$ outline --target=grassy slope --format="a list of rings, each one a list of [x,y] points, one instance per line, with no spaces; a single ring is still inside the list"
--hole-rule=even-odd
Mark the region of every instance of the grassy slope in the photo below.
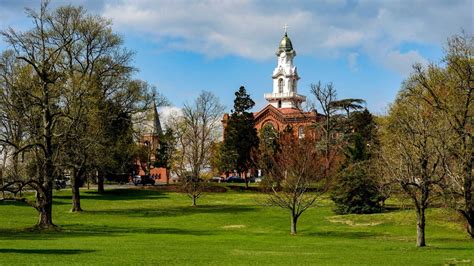
[[[449,218],[454,214],[436,208],[428,212],[427,241],[429,247],[421,249],[415,247],[415,226],[414,211],[402,210],[383,214],[334,216],[329,202],[323,202],[303,215],[299,223],[299,235],[295,237],[289,235],[289,214],[284,210],[258,207],[258,201],[263,199],[259,194],[235,192],[208,194],[198,202],[199,206],[194,208],[189,206],[190,201],[182,194],[145,191],[114,190],[103,197],[91,192],[82,192],[84,213],[69,213],[70,203],[70,192],[56,192],[54,215],[55,223],[61,226],[61,232],[37,233],[23,230],[36,223],[36,213],[31,207],[9,202],[0,204],[0,264],[33,263],[122,263],[199,264],[393,264],[401,265],[442,264],[451,259],[469,259],[474,261],[474,241],[468,240],[461,226]]]

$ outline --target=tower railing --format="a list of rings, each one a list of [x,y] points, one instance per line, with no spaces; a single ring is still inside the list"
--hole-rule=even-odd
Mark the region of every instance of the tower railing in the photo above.
[[[268,100],[271,99],[286,99],[291,98],[298,99],[304,101],[306,100],[306,96],[301,95],[296,93],[297,92],[285,92],[283,93],[266,93],[264,94],[264,98]]]

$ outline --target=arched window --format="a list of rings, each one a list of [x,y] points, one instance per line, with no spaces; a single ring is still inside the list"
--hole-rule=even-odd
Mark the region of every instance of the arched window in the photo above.
[[[295,79],[293,79],[292,82],[292,92],[296,92],[296,84],[297,80]]]
[[[299,126],[298,129],[298,138],[304,138],[304,128],[303,126]]]
[[[278,82],[279,93],[283,93],[283,91],[284,81],[281,77]]]

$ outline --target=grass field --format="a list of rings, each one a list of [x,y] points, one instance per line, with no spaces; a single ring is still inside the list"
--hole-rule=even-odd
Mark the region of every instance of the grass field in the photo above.
[[[258,204],[263,199],[261,194],[245,192],[210,193],[198,201],[199,207],[190,207],[190,200],[181,194],[152,191],[116,189],[108,191],[106,195],[99,195],[92,191],[82,191],[83,213],[70,213],[70,195],[68,191],[55,192],[54,222],[61,227],[59,232],[40,233],[24,230],[36,223],[37,216],[33,208],[14,202],[0,202],[0,264],[36,263],[55,264],[112,264],[187,264],[191,265],[262,264],[291,264],[295,265],[316,264],[352,265],[357,264],[392,265],[441,265],[448,262],[463,261],[470,265],[474,259],[474,241],[468,239],[466,234],[452,212],[442,209],[432,209],[428,212],[427,239],[428,248],[415,248],[415,219],[413,210],[397,210],[381,214],[340,216],[334,215],[330,201],[322,201],[314,208],[304,213],[299,222],[299,236],[289,236],[290,217],[286,210],[271,208],[263,208]]]

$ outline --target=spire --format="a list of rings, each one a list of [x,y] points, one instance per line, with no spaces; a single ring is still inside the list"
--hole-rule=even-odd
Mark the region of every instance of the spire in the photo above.
[[[284,35],[279,44],[279,46],[276,52],[277,58],[277,65],[274,70],[272,75],[273,83],[273,88],[271,93],[264,94],[265,99],[276,108],[299,108],[301,103],[305,101],[306,97],[297,93],[297,86],[299,78],[296,67],[293,63],[296,53],[287,32],[288,27],[285,23],[284,30]]]
[[[161,125],[158,112],[157,109],[156,102],[154,99],[153,106],[154,115],[153,118],[153,135],[158,136],[162,135],[163,132],[162,131]]]

